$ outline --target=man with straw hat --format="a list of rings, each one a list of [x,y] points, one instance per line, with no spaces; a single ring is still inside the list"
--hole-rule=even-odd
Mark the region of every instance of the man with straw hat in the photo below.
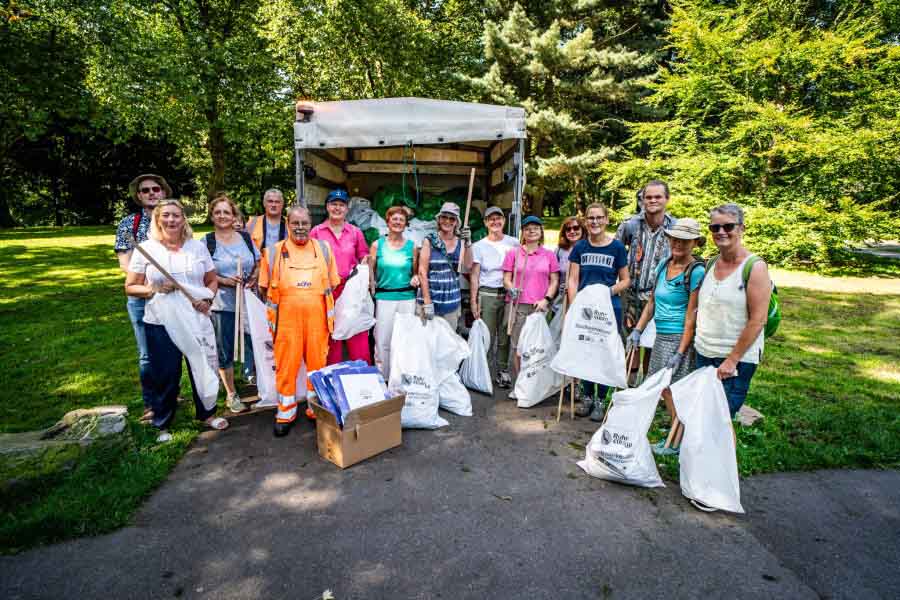
[[[153,210],[160,201],[172,196],[172,190],[164,177],[151,173],[136,176],[128,185],[136,210],[122,219],[117,227],[114,248],[121,270],[127,273],[135,245],[148,240]],[[145,408],[143,419],[151,417],[150,400],[151,396],[148,391],[149,375],[149,358],[143,320],[146,300],[138,297],[128,296],[127,309],[137,343],[139,363],[139,371]]]

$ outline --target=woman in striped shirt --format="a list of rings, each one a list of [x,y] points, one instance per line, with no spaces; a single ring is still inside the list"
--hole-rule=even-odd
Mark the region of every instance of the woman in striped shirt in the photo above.
[[[448,202],[443,204],[437,218],[438,231],[429,233],[423,242],[419,257],[419,277],[420,285],[417,301],[421,308],[423,317],[430,320],[436,315],[443,317],[456,332],[460,315],[461,295],[457,270],[460,260],[460,253],[464,251],[464,245],[471,237],[467,226],[457,234],[457,228],[460,223],[460,208],[454,203]]]

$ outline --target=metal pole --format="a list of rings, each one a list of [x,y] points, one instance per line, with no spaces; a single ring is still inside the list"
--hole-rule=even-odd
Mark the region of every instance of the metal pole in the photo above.
[[[514,164],[516,171],[514,189],[514,196],[512,206],[512,236],[518,237],[521,229],[522,211],[522,200],[524,191],[525,179],[524,168],[525,138],[520,138],[518,150],[514,155]]]
[[[299,204],[306,208],[305,187],[304,162],[304,150],[295,147],[295,176],[296,196],[295,203]]]

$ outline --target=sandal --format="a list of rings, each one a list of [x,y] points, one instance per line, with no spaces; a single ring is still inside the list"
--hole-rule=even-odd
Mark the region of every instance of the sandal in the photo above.
[[[204,422],[207,427],[213,430],[217,430],[219,431],[227,429],[229,427],[229,423],[226,418],[218,417],[210,417]]]
[[[152,422],[155,415],[153,409],[146,409],[142,415],[139,420],[140,423],[145,424]]]

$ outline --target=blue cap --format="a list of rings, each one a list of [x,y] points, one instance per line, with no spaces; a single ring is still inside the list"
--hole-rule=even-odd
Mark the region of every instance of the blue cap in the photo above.
[[[336,189],[329,192],[326,198],[326,204],[336,201],[340,201],[349,204],[349,196],[346,190],[340,189]]]
[[[530,215],[524,218],[522,222],[522,227],[526,226],[530,224],[536,224],[542,227],[544,225],[542,220],[536,216]]]

